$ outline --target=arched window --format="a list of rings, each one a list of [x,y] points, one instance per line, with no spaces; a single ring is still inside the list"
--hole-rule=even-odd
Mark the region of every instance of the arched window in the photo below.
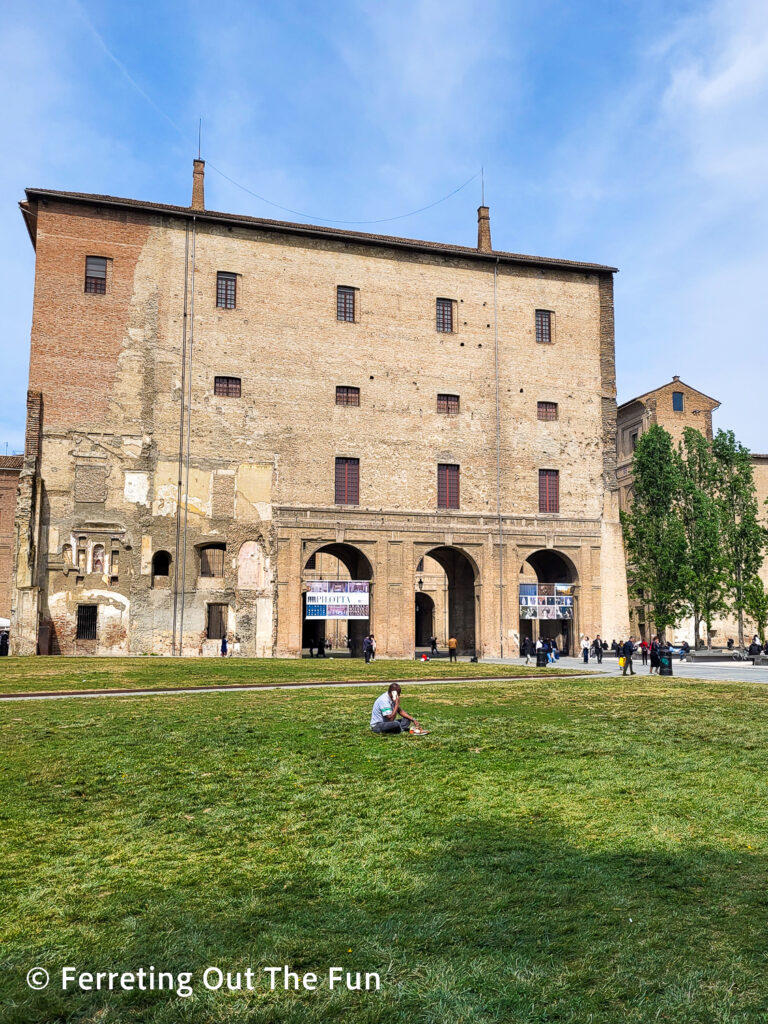
[[[223,577],[224,573],[224,554],[227,546],[223,544],[211,544],[200,549],[200,573],[201,577]]]
[[[152,565],[152,577],[168,577],[170,573],[171,556],[169,552],[161,550],[153,554]]]
[[[92,567],[91,571],[96,574],[103,574],[105,570],[105,550],[103,544],[97,544],[93,546],[92,557]]]
[[[62,550],[62,558],[65,564],[70,565],[72,564],[72,545],[68,543],[63,545]]]

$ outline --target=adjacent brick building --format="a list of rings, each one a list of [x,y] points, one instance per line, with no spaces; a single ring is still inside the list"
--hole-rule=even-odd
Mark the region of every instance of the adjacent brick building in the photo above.
[[[355,654],[369,629],[376,633],[379,655],[408,656],[426,632],[453,631],[462,649],[484,655],[516,653],[521,632],[550,632],[572,645],[579,632],[626,633],[628,612],[616,475],[616,423],[612,275],[611,267],[493,251],[487,207],[479,209],[477,249],[208,212],[203,204],[203,163],[196,161],[192,206],[176,207],[111,197],[29,189],[22,209],[36,253],[27,449],[20,484],[13,643],[17,652],[126,653],[215,650],[222,630],[239,637],[243,654],[297,656],[305,644],[304,593],[317,572],[370,583],[371,618],[347,623]],[[570,587],[573,611],[541,620],[520,619],[520,583]]]
[[[23,460],[22,456],[10,455],[12,456],[0,456],[0,619],[10,618],[13,568],[13,555],[15,539],[14,528],[14,518],[19,475]]]

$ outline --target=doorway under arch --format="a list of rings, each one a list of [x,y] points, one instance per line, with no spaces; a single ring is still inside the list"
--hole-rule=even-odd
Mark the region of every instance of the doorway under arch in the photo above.
[[[564,554],[552,549],[541,549],[530,553],[520,568],[519,581],[521,588],[520,620],[519,624],[520,642],[526,637],[533,641],[539,638],[555,638],[561,653],[572,655],[576,653],[577,590],[578,572],[574,563]],[[532,608],[532,604],[522,605],[523,590],[526,584],[536,584],[538,588],[536,617],[526,617],[525,607]],[[545,585],[545,595],[541,593],[541,584]],[[566,598],[570,598],[570,603],[566,603]]]
[[[429,594],[418,592],[415,597],[415,647],[430,647],[432,638],[435,634],[435,602]]]
[[[371,563],[365,554],[354,546],[343,543],[331,543],[316,547],[305,554],[302,572],[302,648],[317,647],[321,641],[325,645],[328,641],[348,651],[351,657],[362,657],[363,638],[372,631],[373,605],[373,571]],[[312,580],[332,580],[345,581],[350,580],[369,581],[369,619],[330,620],[329,619],[306,619],[306,583]],[[343,642],[345,636],[350,643]]]
[[[439,546],[424,552],[424,557],[432,559],[444,570],[446,579],[448,624],[448,634],[457,638],[459,653],[474,655],[476,651],[477,625],[476,618],[477,610],[476,587],[479,577],[479,571],[475,562],[461,549],[448,546]],[[416,645],[419,646],[419,598],[427,595],[417,594],[416,610]],[[428,636],[423,646],[430,644]]]

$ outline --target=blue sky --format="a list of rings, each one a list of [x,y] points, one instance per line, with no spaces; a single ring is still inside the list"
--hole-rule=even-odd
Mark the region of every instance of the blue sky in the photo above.
[[[199,115],[202,119],[208,208],[295,220],[227,182],[210,165],[278,204],[329,219],[360,221],[397,216],[449,193],[483,166],[495,248],[617,265],[616,310],[619,402],[668,381],[674,373],[723,403],[715,419],[755,451],[768,451],[764,411],[768,366],[768,8],[766,0],[498,0],[426,0],[187,3],[5,0],[0,17],[0,90],[2,114],[0,297],[4,386],[0,403],[0,453],[22,449],[34,266],[33,252],[16,205],[29,185],[188,204]],[[474,245],[480,190],[478,181],[424,214],[365,229]]]

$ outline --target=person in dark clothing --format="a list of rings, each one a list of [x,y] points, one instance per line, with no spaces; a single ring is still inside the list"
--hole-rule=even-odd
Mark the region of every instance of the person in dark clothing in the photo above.
[[[593,642],[593,653],[597,660],[598,664],[602,664],[603,654],[603,642],[598,634]]]
[[[0,656],[8,656],[9,650],[9,633],[3,630],[0,634]]]
[[[618,652],[619,648],[619,646],[616,640],[614,639],[611,644],[611,645],[610,649],[614,651]]]
[[[221,656],[226,658],[228,651],[228,645],[227,636],[225,632],[221,640]]]
[[[728,638],[727,643],[727,647],[728,651],[732,651],[734,647],[734,641],[732,638]]]
[[[642,640],[640,645],[641,651],[642,664],[647,666],[648,660],[648,652],[649,648],[648,643],[644,640]]]
[[[650,647],[650,667],[649,674],[653,674],[655,669],[657,673],[660,667],[660,653],[661,645],[658,637],[656,634],[652,639]]]
[[[372,652],[372,643],[371,638],[368,634],[363,640],[363,651],[365,663],[370,663]]]
[[[630,637],[622,647],[621,652],[625,660],[622,675],[626,675],[628,668],[631,675],[635,675],[632,663],[632,659],[635,649],[634,638]]]
[[[325,642],[324,638],[319,638],[317,642],[317,657],[320,658],[320,657],[325,658]]]
[[[430,653],[437,656],[438,652],[437,641],[435,636],[430,637],[430,649],[431,647]]]
[[[680,648],[680,661],[683,661],[690,652],[690,646],[687,641],[683,641]]]
[[[526,636],[523,639],[520,649],[521,656],[525,658],[525,665],[529,664],[531,654],[533,653],[532,646],[532,642],[530,638]]]

